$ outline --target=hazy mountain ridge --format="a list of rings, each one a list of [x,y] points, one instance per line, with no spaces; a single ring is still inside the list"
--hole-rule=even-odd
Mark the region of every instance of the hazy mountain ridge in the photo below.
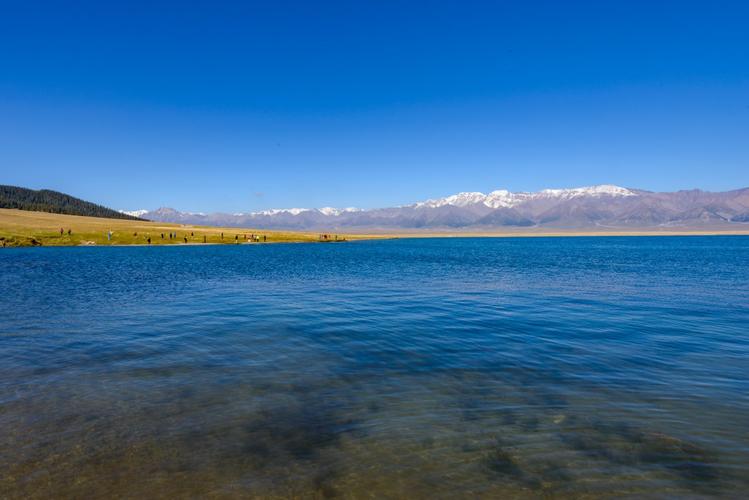
[[[419,230],[423,229],[482,230],[537,227],[553,229],[623,229],[638,228],[742,226],[749,222],[749,188],[723,192],[712,192],[697,190],[670,192],[654,192],[611,185],[600,185],[569,189],[547,189],[533,193],[498,190],[486,194],[478,192],[464,192],[442,198],[428,200],[404,206],[363,210],[354,208],[338,209],[327,207],[316,209],[295,208],[231,214],[217,213],[208,214],[180,212],[170,208],[162,208],[152,211],[128,212],[150,220],[188,224],[296,229],[380,229]]]

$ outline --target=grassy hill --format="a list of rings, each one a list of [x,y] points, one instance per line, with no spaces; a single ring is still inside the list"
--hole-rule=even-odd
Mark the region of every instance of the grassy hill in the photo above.
[[[252,234],[259,235],[260,242],[252,244],[287,242],[319,242],[318,233],[309,233],[259,230],[246,228],[210,227],[153,222],[140,220],[123,220],[26,211],[11,209],[0,209],[0,251],[3,247],[26,246],[127,245],[138,244],[147,246],[149,237],[152,245],[217,244],[246,243]],[[384,236],[352,235],[338,234],[339,238],[349,240],[379,238]],[[177,235],[170,239],[169,233]]]
[[[34,211],[73,215],[119,219],[140,220],[138,218],[121,213],[106,207],[82,200],[66,194],[50,190],[33,190],[14,186],[0,185],[0,208]]]

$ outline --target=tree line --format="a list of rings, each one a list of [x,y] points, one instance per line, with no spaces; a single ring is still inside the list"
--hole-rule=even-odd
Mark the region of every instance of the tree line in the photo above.
[[[84,216],[136,220],[143,220],[94,203],[88,202],[63,193],[50,190],[35,190],[14,186],[0,185],[0,208],[5,208]]]

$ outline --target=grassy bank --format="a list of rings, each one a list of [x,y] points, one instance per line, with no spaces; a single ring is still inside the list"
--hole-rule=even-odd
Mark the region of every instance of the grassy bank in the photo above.
[[[275,231],[241,228],[197,226],[152,222],[77,216],[7,209],[0,209],[0,246],[67,246],[90,245],[147,245],[149,237],[152,245],[185,244],[228,244],[245,243],[253,234],[260,236],[260,243],[289,242],[319,242],[319,233]],[[381,238],[385,236],[337,234],[339,240],[347,240]],[[169,239],[169,233],[176,234],[174,238]],[[111,230],[111,239],[107,236]]]

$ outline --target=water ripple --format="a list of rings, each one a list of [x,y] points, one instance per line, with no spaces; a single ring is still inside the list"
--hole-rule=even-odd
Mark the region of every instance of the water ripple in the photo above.
[[[749,485],[749,364],[749,238],[741,237],[652,238],[420,239],[328,245],[281,245],[221,247],[11,249],[0,253],[0,274],[4,291],[0,305],[0,428],[4,429],[0,459],[0,497],[250,497],[458,497],[741,496]]]

